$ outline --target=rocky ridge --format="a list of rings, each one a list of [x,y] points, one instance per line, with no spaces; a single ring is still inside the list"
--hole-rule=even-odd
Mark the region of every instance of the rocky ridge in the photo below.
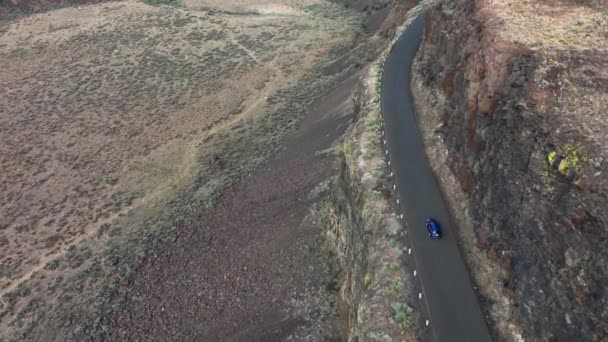
[[[425,35],[415,68],[414,90],[419,108],[421,129],[426,139],[427,151],[461,228],[462,248],[477,284],[497,340],[564,340],[595,341],[608,339],[608,295],[604,285],[608,276],[608,195],[606,122],[608,86],[607,12],[601,1],[545,3],[535,0],[516,5],[513,1],[449,0],[441,3],[427,15]]]

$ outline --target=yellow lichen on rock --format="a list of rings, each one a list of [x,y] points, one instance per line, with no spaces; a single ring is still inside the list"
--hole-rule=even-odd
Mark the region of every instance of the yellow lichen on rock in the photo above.
[[[557,156],[557,152],[555,151],[551,151],[548,156],[548,160],[550,164],[550,165],[554,165]]]
[[[559,165],[558,169],[561,174],[566,176],[573,172],[577,175],[580,175],[582,171],[584,166],[588,161],[589,159],[581,144],[582,143],[569,143],[564,146],[564,156]]]

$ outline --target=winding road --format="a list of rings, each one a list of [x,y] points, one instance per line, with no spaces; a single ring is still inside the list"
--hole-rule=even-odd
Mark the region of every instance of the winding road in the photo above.
[[[399,39],[388,56],[384,66],[384,74],[382,82],[382,109],[384,117],[385,130],[391,166],[395,173],[395,181],[399,191],[400,208],[405,213],[417,269],[423,289],[423,295],[430,317],[430,324],[433,341],[461,341],[465,342],[490,341],[491,338],[470,279],[469,274],[458,248],[455,227],[437,181],[428,162],[418,128],[410,89],[411,67],[424,30],[424,19],[421,14]],[[433,217],[441,223],[443,230],[443,238],[439,240],[432,240],[428,237],[424,222],[427,217]]]

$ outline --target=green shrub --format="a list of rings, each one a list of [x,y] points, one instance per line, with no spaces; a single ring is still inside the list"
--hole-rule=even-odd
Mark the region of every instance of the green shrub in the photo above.
[[[414,326],[411,317],[412,309],[408,304],[397,302],[391,304],[394,311],[395,320],[401,329],[406,330],[410,329]]]
[[[387,297],[396,297],[402,289],[403,289],[404,285],[400,278],[396,278],[392,279],[384,290],[384,295]]]

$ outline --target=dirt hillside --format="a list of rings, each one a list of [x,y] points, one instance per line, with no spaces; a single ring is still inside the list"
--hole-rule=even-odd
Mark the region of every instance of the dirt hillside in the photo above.
[[[129,298],[118,290],[134,277],[142,262],[156,253],[157,247],[174,239],[173,233],[199,219],[202,212],[211,210],[221,203],[221,189],[248,175],[282,148],[281,141],[294,127],[313,98],[357,67],[346,55],[352,48],[364,17],[359,13],[325,1],[241,3],[220,7],[225,2],[209,1],[157,4],[128,0],[33,12],[15,12],[0,21],[0,58],[4,62],[0,90],[7,95],[0,99],[0,166],[0,247],[0,329],[7,340],[61,340],[70,336],[80,340],[109,333],[100,318],[121,310]]]

